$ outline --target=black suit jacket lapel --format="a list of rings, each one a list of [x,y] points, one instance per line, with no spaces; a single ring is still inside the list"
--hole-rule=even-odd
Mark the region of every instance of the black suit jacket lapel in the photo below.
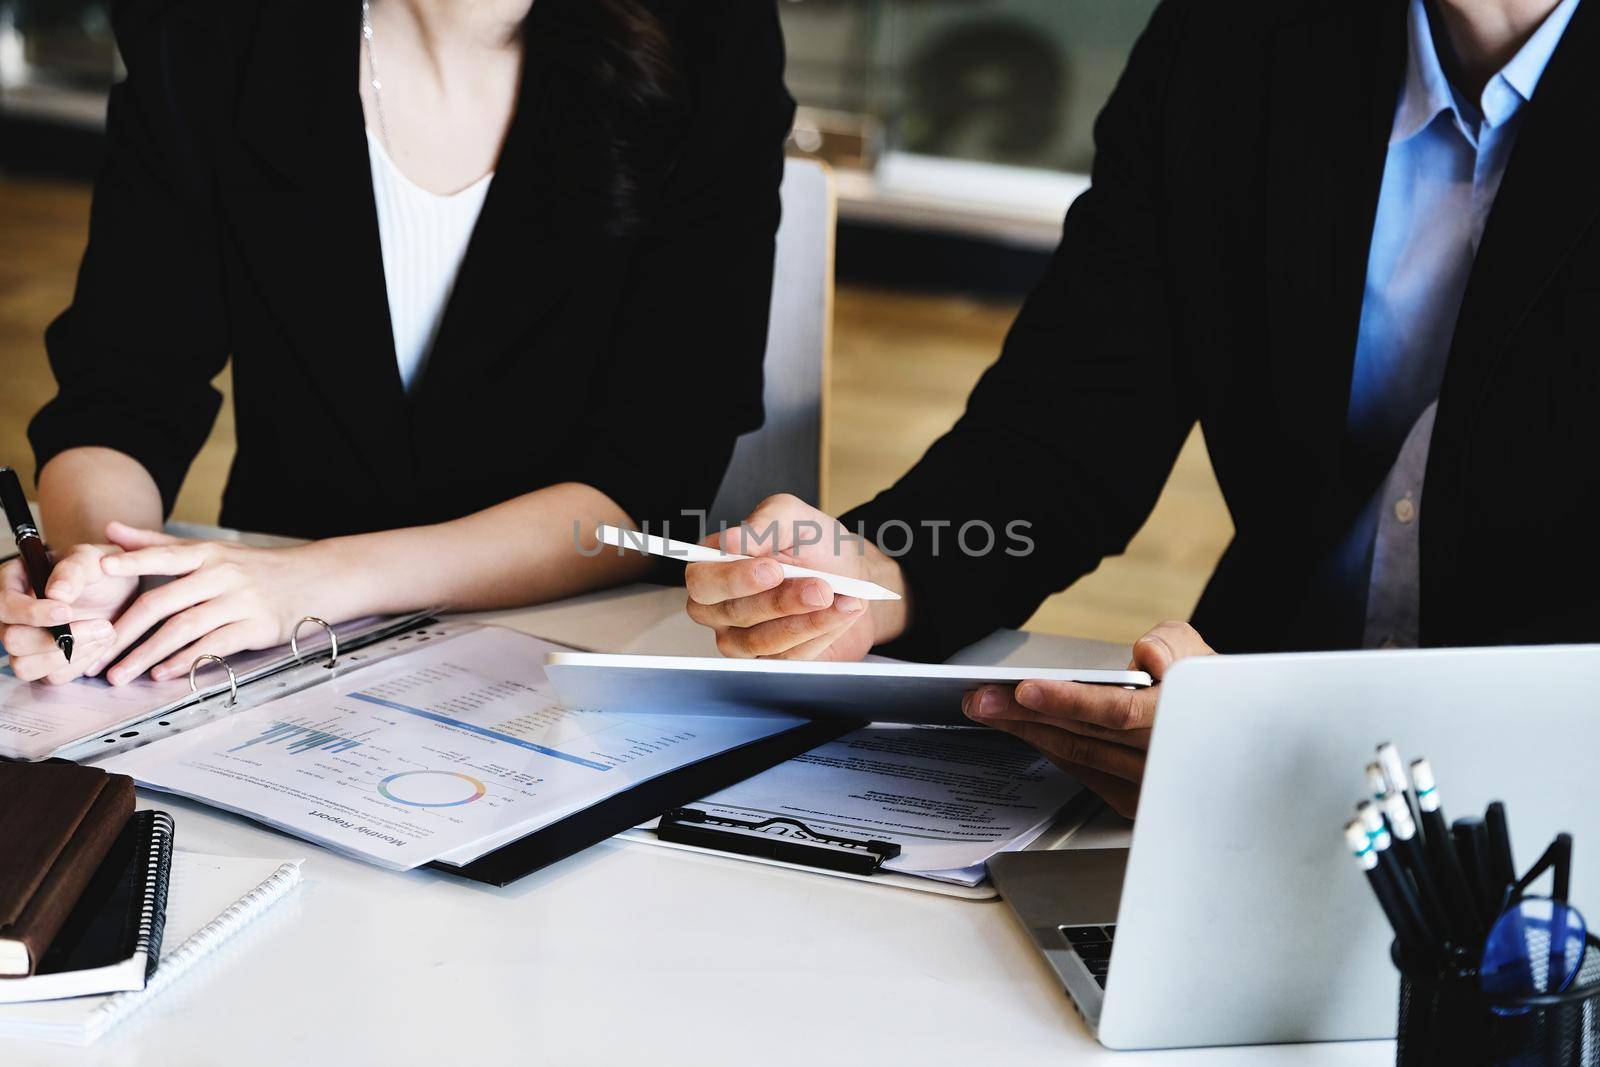
[[[1596,115],[1600,113],[1600,22],[1586,4],[1580,4],[1521,119],[1522,125],[1481,241],[1458,320],[1445,390],[1468,389],[1474,380],[1481,381],[1504,352],[1513,333],[1600,210],[1600,148],[1592,134]]]
[[[1466,595],[1469,583],[1457,582],[1465,524],[1472,426],[1515,333],[1600,211],[1600,149],[1591,133],[1600,107],[1600,20],[1591,3],[1581,3],[1520,119],[1522,124],[1482,237],[1464,296],[1443,384],[1425,484],[1425,521],[1422,526],[1422,623],[1424,644],[1450,643],[1451,596]]]
[[[373,478],[404,513],[412,512],[415,492],[409,413],[396,361],[358,85],[360,8],[353,0],[331,5],[324,0],[286,0],[264,7],[240,102],[239,135],[267,171],[258,182],[224,190],[223,198],[253,279],[332,415],[331,425],[306,427],[309,462],[315,462],[315,439],[320,434],[343,433],[365,469],[351,475]]]
[[[1294,452],[1294,465],[1313,484],[1336,486],[1343,482],[1343,444],[1368,255],[1394,110],[1405,67],[1405,0],[1370,0],[1332,5],[1323,15],[1279,28],[1273,52],[1266,136],[1266,258],[1269,373],[1283,439]],[[1312,502],[1314,517],[1335,519],[1348,503],[1339,492]]]

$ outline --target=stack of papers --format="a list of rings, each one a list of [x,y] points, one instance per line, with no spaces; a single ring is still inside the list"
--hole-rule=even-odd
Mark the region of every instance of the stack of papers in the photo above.
[[[710,815],[749,821],[789,817],[825,834],[898,843],[902,853],[882,865],[884,870],[974,887],[986,878],[986,861],[999,852],[1023,848],[1042,835],[1065,804],[1082,791],[1081,785],[1013,736],[989,729],[879,725],[854,731],[692,805]]]
[[[391,869],[406,870],[435,861],[461,865],[655,777],[796,726],[804,720],[767,714],[752,717],[668,715],[630,717],[557,707],[544,678],[545,655],[561,647],[506,629],[487,627],[442,639],[421,638],[415,650],[104,761],[99,766],[134,777],[140,784],[234,811],[335,850]]]

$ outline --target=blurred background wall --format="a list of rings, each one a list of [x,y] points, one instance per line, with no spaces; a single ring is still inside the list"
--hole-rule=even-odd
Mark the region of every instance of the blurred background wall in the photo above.
[[[789,85],[801,105],[790,151],[828,161],[839,184],[838,291],[831,400],[831,480],[824,508],[841,512],[893,482],[960,413],[965,395],[999,350],[1006,329],[1057,240],[1064,210],[1088,182],[1094,120],[1156,0],[779,0],[789,47]],[[100,160],[105,89],[120,75],[104,0],[0,0],[0,461],[32,473],[25,423],[54,388],[43,351],[42,330],[68,302],[86,228],[90,181]],[[1189,442],[1155,513],[1127,552],[1046,604],[1030,625],[1039,629],[1128,642],[1160,618],[1186,617],[1232,531],[1197,432]],[[177,518],[213,522],[232,450],[232,418],[226,407],[178,502]]]

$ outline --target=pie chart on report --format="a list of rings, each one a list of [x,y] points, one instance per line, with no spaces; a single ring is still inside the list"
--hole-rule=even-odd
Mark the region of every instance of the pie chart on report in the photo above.
[[[486,794],[486,787],[481,781],[471,776],[452,771],[418,770],[392,774],[379,781],[378,792],[389,800],[410,807],[438,808],[464,805],[477,800]]]

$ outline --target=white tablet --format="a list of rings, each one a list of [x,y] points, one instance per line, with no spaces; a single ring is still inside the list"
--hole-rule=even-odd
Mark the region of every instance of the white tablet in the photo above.
[[[547,655],[546,674],[562,706],[628,714],[742,714],[780,712],[816,718],[845,718],[897,723],[971,725],[961,710],[962,695],[984,684],[1014,685],[1025,679],[1060,680],[1129,687],[1147,687],[1153,682],[1145,672],[1084,669],[934,665],[894,662],[827,662],[626,655],[560,652]]]

